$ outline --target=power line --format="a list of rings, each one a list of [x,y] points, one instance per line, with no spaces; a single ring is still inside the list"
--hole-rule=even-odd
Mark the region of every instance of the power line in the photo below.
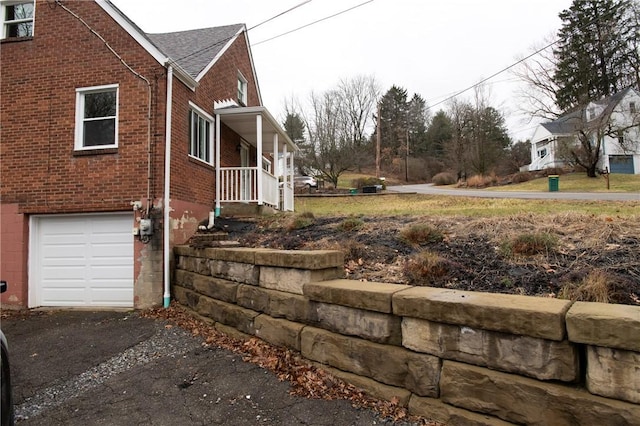
[[[205,52],[215,47],[226,43],[235,37],[235,35],[215,42],[202,48],[190,53],[186,55],[172,60],[172,63],[177,63],[177,62],[188,58]],[[256,28],[273,20],[290,12],[312,1],[313,0],[306,0],[296,5],[261,22],[244,31],[247,32]]]
[[[527,56],[506,67],[486,78],[485,78],[474,84],[449,96],[433,105],[428,105],[426,110],[429,110],[436,106],[446,102],[474,88],[503,73],[547,49],[560,42],[564,39],[559,38],[554,41],[539,49]],[[581,27],[576,29],[575,31],[579,30],[583,30],[597,21],[607,17],[605,13],[605,16],[599,16],[594,18],[586,23]],[[614,12],[608,12],[611,14]]]
[[[468,91],[507,71],[512,68],[536,55],[554,45],[558,43],[561,40],[559,39],[539,49],[527,56],[504,68],[488,77],[483,79],[476,83],[464,89],[459,91],[452,95],[434,104],[427,107],[427,110],[431,109],[436,106],[446,102],[457,97],[463,93]]]
[[[247,30],[248,31],[252,30],[275,19],[300,7],[312,1],[313,0],[307,0],[291,8],[272,17],[266,20],[259,23],[259,24],[255,25]]]
[[[253,44],[254,47],[258,45],[278,38],[292,33],[308,27],[318,23],[335,17],[355,9],[363,6],[374,1],[375,0],[369,0],[359,4],[336,13],[304,25],[296,28],[259,42]]]

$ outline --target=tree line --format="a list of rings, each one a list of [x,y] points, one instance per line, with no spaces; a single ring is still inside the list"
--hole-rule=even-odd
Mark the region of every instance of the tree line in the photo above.
[[[340,175],[348,170],[371,170],[375,165],[381,175],[390,174],[410,180],[424,181],[443,171],[453,173],[459,180],[471,175],[506,174],[515,172],[530,161],[530,141],[512,141],[508,133],[504,113],[492,103],[490,93],[485,86],[479,84],[467,98],[457,97],[451,100],[440,110],[433,112],[421,95],[416,93],[410,96],[406,88],[396,85],[383,92],[374,76],[361,75],[339,81],[335,88],[319,93],[311,93],[305,103],[295,98],[286,103],[284,128],[300,149],[297,160],[299,172],[317,174],[336,185]],[[551,120],[570,114],[581,114],[589,102],[610,96],[626,87],[640,87],[640,9],[636,0],[573,0],[571,7],[558,13],[563,23],[555,39],[512,71],[524,84],[525,90],[519,94],[521,108],[532,118]],[[584,127],[576,132],[579,143],[562,147],[567,162],[583,167],[589,176],[595,176],[595,168],[602,154],[600,146],[602,136],[620,131],[607,122],[595,129]]]

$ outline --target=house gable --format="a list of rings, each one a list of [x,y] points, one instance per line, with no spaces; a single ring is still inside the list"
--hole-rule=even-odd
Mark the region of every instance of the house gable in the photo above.
[[[601,155],[598,167],[602,169],[608,168],[612,158],[618,156],[625,156],[625,161],[636,162],[635,170],[640,170],[640,130],[638,124],[640,120],[640,92],[633,88],[627,88],[615,94],[597,101],[592,101],[584,108],[573,111],[553,121],[541,124],[537,127],[531,140],[531,154],[532,162],[529,167],[530,171],[542,168],[541,149],[549,149],[549,166],[557,166],[562,163],[556,156],[557,145],[553,143],[546,143],[562,138],[568,138],[577,142],[577,132],[599,135],[602,144]]]
[[[96,3],[117,23],[142,47],[162,66],[166,66],[171,63],[171,59],[167,56],[166,52],[161,51],[139,27],[132,21],[112,3],[108,0],[95,0]],[[179,65],[173,63],[175,75],[181,81],[193,90],[197,85],[197,81]]]

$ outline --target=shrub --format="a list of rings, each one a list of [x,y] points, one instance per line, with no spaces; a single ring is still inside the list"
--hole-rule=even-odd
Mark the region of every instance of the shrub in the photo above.
[[[341,244],[339,249],[344,253],[344,257],[345,261],[356,261],[366,256],[366,246],[359,242],[352,239],[348,239]]]
[[[575,272],[569,276],[568,280],[559,292],[558,298],[567,299],[574,301],[581,301],[605,303],[629,303],[629,299],[628,292],[624,291],[625,281],[623,277],[616,276],[616,274],[599,269],[591,269],[593,270]]]
[[[564,169],[560,167],[549,167],[551,168],[546,168],[543,170],[545,174],[545,176],[554,175],[560,175],[564,174]]]
[[[526,182],[531,180],[532,178],[531,174],[528,172],[518,172],[513,175],[512,179],[512,183],[516,184]]]
[[[456,183],[457,181],[456,177],[454,174],[447,172],[441,172],[432,177],[432,183],[437,186],[442,185],[451,185]]]
[[[557,237],[551,234],[544,232],[538,232],[536,233],[528,233],[519,235],[506,242],[502,245],[503,254],[508,255],[532,255],[548,253],[553,251],[557,245],[558,241]]]
[[[345,232],[350,232],[355,231],[361,229],[364,225],[364,221],[358,218],[348,218],[344,220],[338,225],[338,230]]]
[[[400,236],[403,241],[413,244],[421,245],[438,242],[442,241],[444,237],[441,231],[427,224],[415,224],[401,230]]]
[[[483,188],[497,184],[499,180],[496,174],[492,172],[489,176],[479,175],[475,175],[468,179],[467,178],[466,185],[467,187],[476,188]]]
[[[315,223],[315,218],[312,212],[305,212],[300,214],[293,217],[287,226],[287,230],[291,231],[308,227]]]
[[[423,251],[411,257],[405,264],[403,272],[410,284],[419,285],[435,285],[442,282],[445,277],[455,268],[455,264],[447,259],[432,251]]]
[[[366,186],[371,186],[382,185],[382,189],[386,189],[385,181],[375,177],[364,177],[362,178],[353,179],[351,183],[352,187],[356,188],[361,189]]]

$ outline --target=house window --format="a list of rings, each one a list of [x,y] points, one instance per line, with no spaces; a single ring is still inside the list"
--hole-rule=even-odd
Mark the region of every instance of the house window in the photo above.
[[[543,158],[547,155],[547,149],[545,148],[538,150],[538,157]]]
[[[205,112],[192,104],[189,113],[189,155],[207,163],[212,164],[213,136],[212,129],[213,118]]]
[[[117,147],[118,122],[118,85],[108,85],[76,89],[76,123],[75,146],[76,150],[111,148]]]
[[[247,92],[248,86],[247,81],[241,73],[238,73],[237,92],[237,96],[239,104],[245,106],[247,105]]]
[[[630,102],[629,105],[630,113],[635,114],[636,112],[636,106],[635,102]]]
[[[2,38],[19,37],[31,37],[33,34],[34,12],[34,1],[7,1],[5,2],[1,2],[2,8]]]

